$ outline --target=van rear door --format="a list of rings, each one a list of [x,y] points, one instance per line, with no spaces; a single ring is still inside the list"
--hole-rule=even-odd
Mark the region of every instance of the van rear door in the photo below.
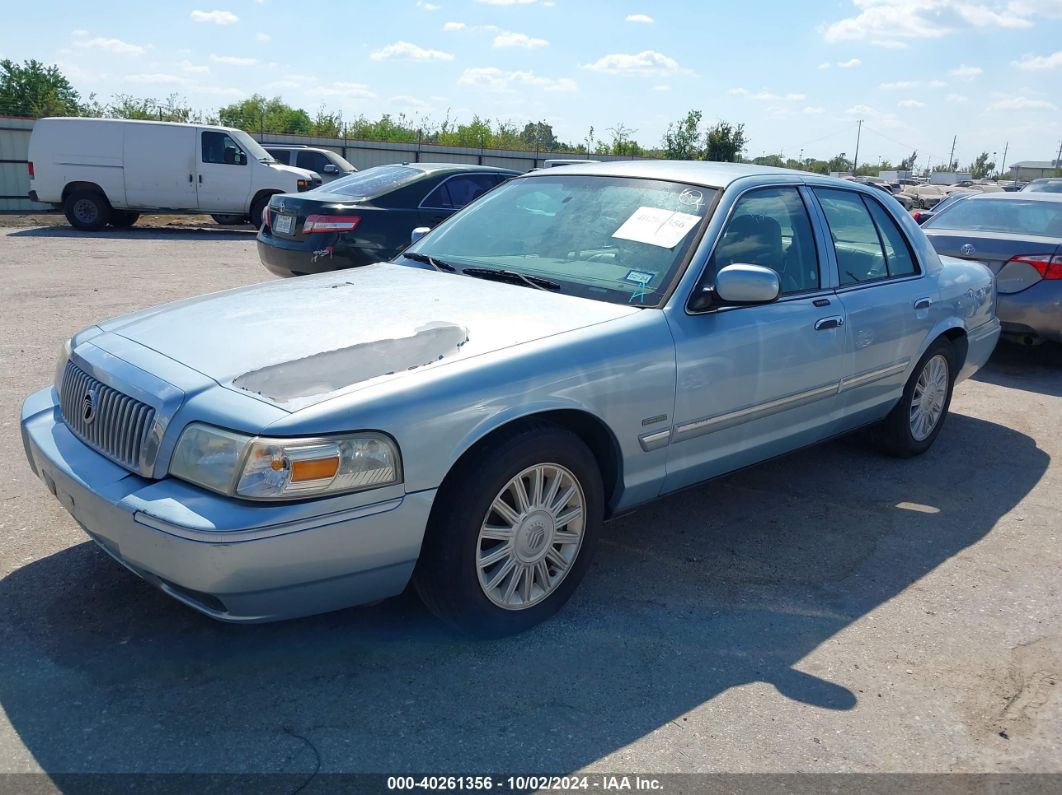
[[[196,128],[182,125],[128,123],[124,125],[124,165],[126,200],[127,206],[134,209],[159,209],[192,210],[197,209],[197,193],[194,175],[195,139]]]
[[[197,173],[198,209],[211,212],[247,213],[249,204],[253,167],[260,167],[260,163],[251,160],[247,152],[224,130],[199,128],[197,138]]]

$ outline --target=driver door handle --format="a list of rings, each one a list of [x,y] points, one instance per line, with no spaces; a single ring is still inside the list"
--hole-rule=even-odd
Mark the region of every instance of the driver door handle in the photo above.
[[[844,324],[844,318],[841,316],[829,316],[831,317],[820,318],[815,324],[815,330],[827,330],[842,327]]]
[[[932,303],[932,299],[928,297],[924,297],[915,301],[914,305],[914,309],[917,310],[927,309],[931,307]]]

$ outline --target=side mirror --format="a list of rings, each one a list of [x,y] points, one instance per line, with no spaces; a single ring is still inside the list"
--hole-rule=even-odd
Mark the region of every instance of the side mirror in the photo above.
[[[715,291],[719,299],[726,304],[741,305],[768,303],[777,300],[781,292],[781,286],[779,276],[773,269],[758,265],[748,264],[733,264],[723,268],[716,274]]]
[[[430,227],[417,227],[412,230],[410,243],[415,243],[431,231]]]
[[[323,168],[323,174],[335,174],[339,172],[339,170],[337,166],[333,164],[326,164]]]

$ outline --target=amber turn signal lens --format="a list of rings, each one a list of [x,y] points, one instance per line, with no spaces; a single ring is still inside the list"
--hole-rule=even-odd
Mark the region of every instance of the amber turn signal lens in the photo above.
[[[320,480],[334,478],[339,469],[340,461],[338,457],[322,459],[296,460],[291,462],[291,482],[299,482]]]

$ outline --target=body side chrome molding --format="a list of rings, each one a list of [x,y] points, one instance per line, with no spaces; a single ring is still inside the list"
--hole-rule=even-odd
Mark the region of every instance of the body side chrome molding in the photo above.
[[[869,371],[857,375],[845,377],[841,380],[840,387],[841,392],[855,387],[864,385],[875,381],[880,380],[905,371],[910,363],[910,359],[906,359],[881,368]]]

